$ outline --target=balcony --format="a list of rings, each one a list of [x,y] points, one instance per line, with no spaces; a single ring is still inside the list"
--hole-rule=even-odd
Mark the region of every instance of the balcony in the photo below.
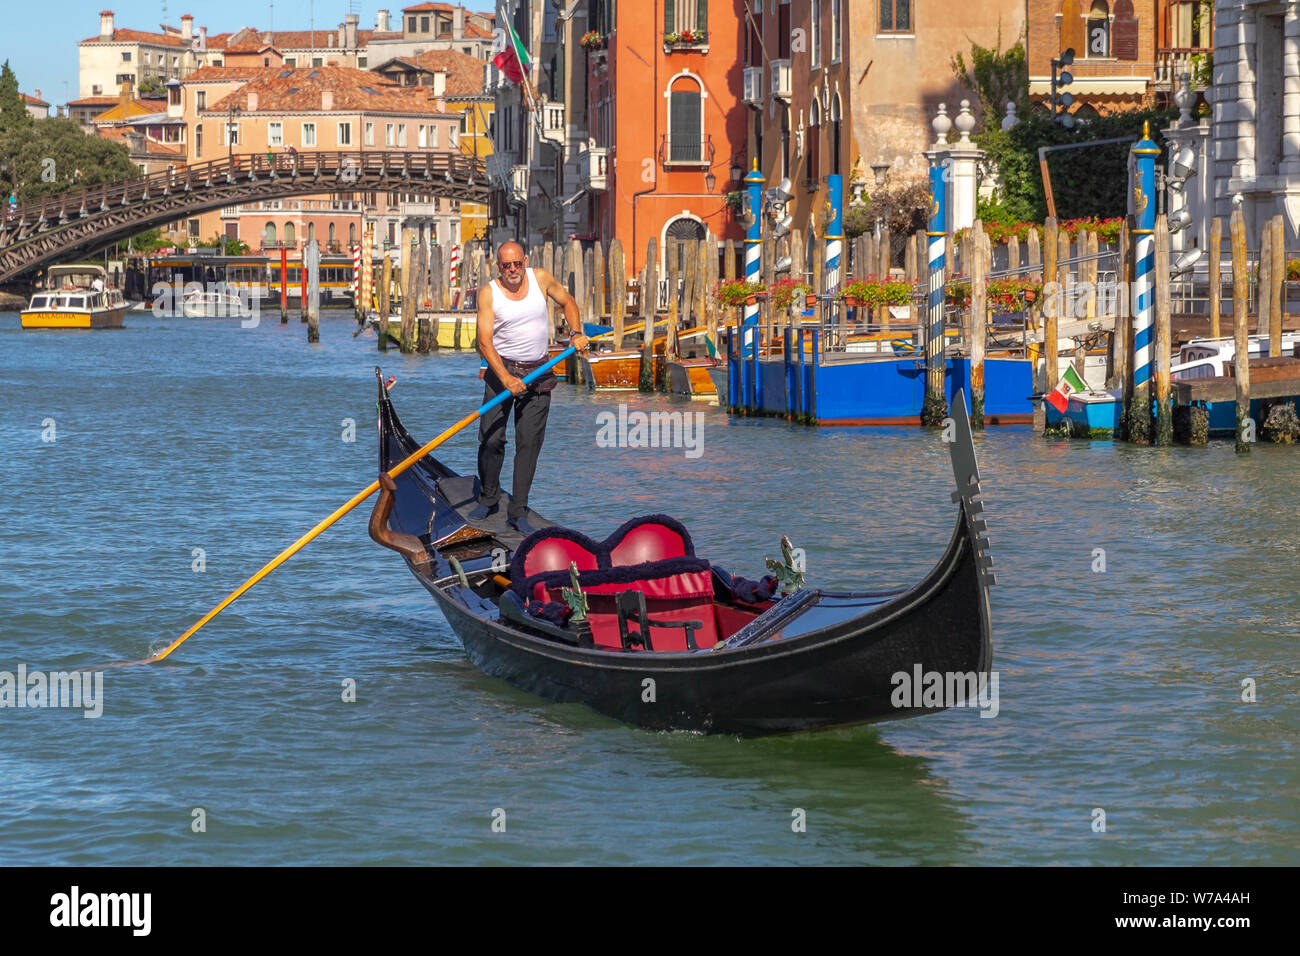
[[[1212,70],[1213,48],[1188,48],[1167,48],[1157,50],[1152,85],[1154,89],[1171,91],[1178,89],[1179,77],[1184,73],[1190,74],[1192,89],[1203,90],[1209,87],[1212,81]]]
[[[791,59],[778,59],[770,61],[771,71],[771,95],[776,99],[789,103],[792,97]]]
[[[558,145],[563,145],[567,140],[565,103],[545,102],[541,108],[542,117],[541,136],[543,140]]]
[[[220,219],[237,219],[240,214],[240,206],[237,205],[222,207],[220,211]]]
[[[666,168],[682,167],[711,166],[714,154],[714,148],[710,135],[679,136],[675,139],[665,133],[661,138],[657,156],[659,163]]]
[[[677,51],[690,51],[704,53],[708,52],[708,39],[707,32],[696,30],[682,30],[684,31],[665,34],[663,45],[665,53]]]
[[[578,162],[581,186],[591,191],[604,191],[608,189],[608,147],[595,147],[590,142],[578,155]]]
[[[762,75],[762,66],[746,67],[743,72],[743,102],[748,106],[761,109],[763,102]]]
[[[526,165],[516,165],[511,167],[510,176],[510,186],[509,201],[517,205],[523,205],[527,202],[529,190],[529,181],[530,168]]]

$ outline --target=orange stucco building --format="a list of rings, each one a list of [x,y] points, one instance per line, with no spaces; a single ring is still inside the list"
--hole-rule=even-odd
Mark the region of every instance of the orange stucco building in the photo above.
[[[580,160],[591,229],[599,238],[621,240],[630,275],[643,268],[648,238],[657,238],[661,262],[666,237],[703,238],[707,230],[722,239],[743,239],[743,230],[726,208],[725,195],[740,185],[732,182],[732,168],[747,169],[745,158],[731,144],[745,143],[747,120],[741,101],[741,0],[660,0],[642,5],[599,0],[589,5],[587,29],[601,35],[599,44],[587,48],[589,147]]]

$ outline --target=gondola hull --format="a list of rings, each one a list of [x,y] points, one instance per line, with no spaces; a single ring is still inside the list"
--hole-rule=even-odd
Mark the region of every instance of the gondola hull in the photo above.
[[[756,736],[910,717],[956,705],[977,706],[976,699],[923,701],[900,691],[900,674],[910,683],[920,674],[963,675],[982,686],[990,671],[992,654],[987,586],[992,582],[980,522],[971,518],[980,508],[977,490],[959,496],[959,519],[942,558],[922,581],[911,588],[875,593],[843,593],[804,588],[782,599],[713,649],[671,652],[582,647],[540,635],[501,614],[491,599],[491,577],[501,552],[520,544],[502,532],[467,542],[458,526],[470,496],[467,482],[430,457],[396,479],[396,509],[385,520],[394,531],[419,538],[428,551],[407,565],[432,596],[473,662],[482,672],[554,701],[582,703],[617,720],[648,729]],[[380,398],[381,470],[417,449],[384,395]],[[431,517],[421,517],[421,498],[429,499]]]

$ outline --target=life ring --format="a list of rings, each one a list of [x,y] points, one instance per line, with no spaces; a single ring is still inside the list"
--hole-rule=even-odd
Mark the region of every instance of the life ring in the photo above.
[[[902,339],[895,339],[890,342],[891,348],[896,352],[917,352],[917,347],[911,341]]]

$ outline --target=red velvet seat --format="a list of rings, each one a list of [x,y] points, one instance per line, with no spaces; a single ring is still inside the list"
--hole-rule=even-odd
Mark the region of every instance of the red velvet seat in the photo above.
[[[646,596],[648,617],[661,620],[700,620],[704,626],[694,634],[699,648],[711,647],[719,640],[713,607],[714,594],[711,569],[707,561],[695,557],[693,544],[685,528],[669,516],[653,515],[627,522],[603,542],[596,542],[582,534],[564,528],[546,528],[525,539],[516,551],[511,564],[511,586],[522,599],[543,602],[562,601],[561,589],[569,585],[569,562],[577,562],[580,585],[588,598],[593,640],[597,646],[621,648],[616,605],[617,594],[630,590],[641,590]],[[651,641],[656,651],[687,650],[684,629],[651,627]]]

